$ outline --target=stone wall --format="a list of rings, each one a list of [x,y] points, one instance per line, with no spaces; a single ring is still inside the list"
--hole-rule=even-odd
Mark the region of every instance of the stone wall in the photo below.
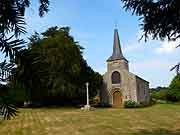
[[[125,70],[129,71],[128,61],[127,61],[123,59],[122,60],[110,61],[107,62],[107,65],[108,71],[111,71],[115,69]]]
[[[108,80],[107,82],[108,90],[110,94],[109,98],[110,104],[114,104],[112,102],[112,95],[113,95],[112,91],[115,89],[120,89],[118,90],[122,93],[123,97],[123,102],[129,100],[137,101],[137,97],[136,93],[137,95],[136,89],[137,91],[136,83],[136,79],[135,74],[134,76],[131,72],[130,74],[127,70],[114,69],[114,70],[108,72],[110,73],[106,76],[108,77],[107,80]],[[114,71],[118,71],[119,72],[121,76],[121,80],[120,84],[112,84],[111,76]]]
[[[137,89],[137,96],[138,102],[149,102],[150,98],[150,97],[149,82],[148,82],[137,76],[136,75]]]
[[[123,101],[132,100],[137,102],[137,94],[136,96],[137,92],[136,94],[137,89],[136,84],[136,79],[135,75],[129,72],[124,72],[124,76],[125,80],[124,79],[125,82],[123,86],[124,92],[127,97],[128,98],[123,99],[125,100]]]
[[[113,102],[113,91],[115,90],[119,90],[122,94],[122,100],[123,102],[129,100],[135,101],[138,102],[149,101],[150,97],[149,92],[149,83],[146,81],[137,76],[132,73],[129,72],[128,61],[127,61],[123,59],[122,60],[110,61],[107,62],[108,71],[104,74],[103,79],[104,79],[102,89],[100,93],[101,98],[101,102],[111,104],[112,106]],[[115,72],[116,71],[120,73],[120,83],[116,84],[112,84],[112,79],[111,77],[113,72]]]

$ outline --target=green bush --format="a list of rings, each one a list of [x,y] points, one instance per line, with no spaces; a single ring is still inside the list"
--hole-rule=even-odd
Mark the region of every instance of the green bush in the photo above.
[[[156,101],[151,99],[149,102],[142,102],[138,103],[134,101],[130,100],[124,102],[124,108],[141,108],[151,106],[155,104],[156,102]]]
[[[153,91],[151,92],[151,96],[153,99],[160,100],[167,100],[167,97],[168,89],[162,89],[158,91]]]
[[[176,102],[180,101],[180,90],[176,89],[172,89],[168,91],[167,96],[167,100],[169,101]]]
[[[170,101],[175,102],[179,102],[180,100],[180,75],[179,75],[175,76],[175,77],[172,81],[169,87],[169,89],[167,95],[167,100]]]
[[[157,101],[151,98],[149,104],[152,105],[156,104],[157,102]]]
[[[148,102],[140,102],[139,107],[146,107],[154,105],[156,102],[156,101],[152,99]]]
[[[130,100],[126,101],[124,103],[124,108],[139,108],[139,104],[137,102]]]

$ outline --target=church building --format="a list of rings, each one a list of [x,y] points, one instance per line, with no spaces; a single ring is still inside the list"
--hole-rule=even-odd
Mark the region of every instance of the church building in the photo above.
[[[118,31],[116,28],[114,31],[114,35],[113,52],[112,56],[107,59],[107,71],[103,76],[103,86],[100,93],[100,98],[102,103],[109,104],[113,106],[117,106],[121,105],[125,101],[132,100],[130,101],[141,102],[148,102],[150,99],[150,97],[149,82],[145,80],[130,72],[129,71],[129,66],[128,61],[123,55],[121,48]]]

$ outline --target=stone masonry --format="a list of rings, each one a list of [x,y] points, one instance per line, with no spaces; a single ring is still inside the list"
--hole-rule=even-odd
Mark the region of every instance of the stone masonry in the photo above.
[[[119,36],[118,31],[119,30],[115,29],[114,34],[113,55],[107,60],[107,71],[103,76],[103,86],[100,93],[101,102],[107,104],[109,104],[113,106],[117,106],[121,105],[124,101],[130,100],[138,102],[148,102],[150,99],[149,82],[137,76],[130,72],[129,71],[129,67],[128,63],[129,63],[123,55],[120,44]]]

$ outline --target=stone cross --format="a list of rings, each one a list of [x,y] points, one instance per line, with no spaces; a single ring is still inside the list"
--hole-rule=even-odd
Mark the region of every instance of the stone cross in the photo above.
[[[90,107],[91,108],[89,104],[89,87],[88,89],[89,83],[87,81],[86,86],[86,94],[87,102],[83,109],[85,111],[90,111]]]
[[[87,81],[86,86],[86,92],[87,100],[87,104],[85,105],[89,105],[89,87],[88,89],[89,83]]]

